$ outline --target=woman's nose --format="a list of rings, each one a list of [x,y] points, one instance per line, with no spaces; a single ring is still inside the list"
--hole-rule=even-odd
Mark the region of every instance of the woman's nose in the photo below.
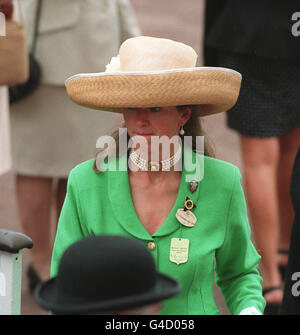
[[[137,123],[146,124],[149,122],[149,111],[145,108],[141,108],[136,111],[136,121]]]

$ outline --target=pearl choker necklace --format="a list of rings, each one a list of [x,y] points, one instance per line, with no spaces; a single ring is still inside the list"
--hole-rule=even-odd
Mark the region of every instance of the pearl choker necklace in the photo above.
[[[170,168],[177,164],[179,161],[181,157],[182,151],[180,146],[179,148],[175,154],[171,157],[165,160],[159,161],[158,162],[152,161],[147,161],[139,156],[134,150],[131,150],[130,155],[129,153],[129,158],[140,170],[145,171],[170,171]]]

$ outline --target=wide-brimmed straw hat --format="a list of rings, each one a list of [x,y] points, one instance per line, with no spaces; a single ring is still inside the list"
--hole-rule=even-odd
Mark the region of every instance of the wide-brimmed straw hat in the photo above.
[[[40,306],[57,314],[82,314],[115,312],[140,307],[160,301],[178,294],[182,288],[179,282],[167,276],[157,272],[152,254],[141,242],[127,237],[107,235],[87,237],[71,245],[62,256],[56,276],[40,284],[35,291],[35,297]]]
[[[193,48],[182,43],[167,39],[144,36],[127,39],[121,46],[117,57],[113,57],[105,72],[77,74],[67,79],[66,84],[67,93],[72,100],[80,105],[95,109],[117,112],[121,112],[123,108],[178,106],[179,105],[196,105],[195,111],[198,116],[208,115],[226,111],[236,103],[239,93],[241,82],[241,74],[231,69],[216,67],[196,67],[197,55]]]

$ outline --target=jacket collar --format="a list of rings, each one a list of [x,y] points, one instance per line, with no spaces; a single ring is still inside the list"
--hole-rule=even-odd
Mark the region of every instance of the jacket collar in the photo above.
[[[113,211],[117,219],[126,231],[137,238],[145,240],[150,240],[154,237],[159,237],[171,234],[182,227],[176,218],[176,212],[179,208],[183,208],[186,195],[196,203],[199,197],[200,182],[197,189],[193,194],[189,189],[189,182],[187,181],[187,174],[191,171],[187,171],[183,165],[180,185],[176,201],[171,211],[166,219],[156,232],[151,236],[144,227],[140,221],[135,211],[131,195],[128,175],[128,171],[108,171],[108,190],[107,190]],[[126,154],[117,159],[116,166],[127,166],[127,154]],[[193,152],[192,154],[194,159],[196,154]]]

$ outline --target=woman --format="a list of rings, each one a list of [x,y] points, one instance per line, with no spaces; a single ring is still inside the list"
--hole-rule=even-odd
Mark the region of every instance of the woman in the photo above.
[[[292,175],[290,191],[294,209],[295,214],[292,228],[290,244],[290,248],[286,273],[285,278],[285,283],[283,300],[280,311],[280,314],[289,315],[300,315],[300,301],[299,297],[300,293],[300,274],[299,270],[300,266],[299,254],[300,236],[300,201],[299,203],[300,195],[300,144],[299,144],[293,168]]]
[[[82,114],[82,108],[73,104],[66,95],[64,86],[65,78],[84,69],[92,72],[104,69],[112,54],[118,51],[120,45],[126,39],[140,34],[135,15],[129,0],[105,0],[97,1],[61,0],[57,1],[30,0],[22,1],[22,5],[29,46],[32,45],[35,17],[40,7],[40,18],[35,55],[41,66],[42,72],[41,85],[32,95],[11,106],[11,129],[13,169],[16,174],[16,187],[21,225],[25,233],[34,240],[31,264],[28,271],[29,279],[29,286],[32,292],[39,280],[48,279],[53,242],[52,238],[51,217],[52,202],[54,202],[56,224],[66,194],[67,178],[71,168],[95,155],[94,141],[101,135],[109,134],[117,118],[114,114],[106,113],[99,114],[88,111]],[[88,130],[90,136],[85,136]],[[95,38],[95,31],[99,32]]]
[[[5,86],[0,86],[0,176],[6,173],[10,170],[11,166],[10,140],[9,112],[8,95],[8,88]],[[12,3],[9,1],[0,1],[0,14],[5,14],[6,19],[10,19],[12,15],[13,11]],[[6,23],[2,22],[1,19],[3,20],[3,15],[0,19],[0,37],[5,35],[5,28],[3,32],[3,28],[1,25]]]
[[[238,169],[232,165],[195,152],[199,145],[196,137],[197,117],[223,111],[231,107],[236,101],[240,87],[241,77],[237,72],[226,69],[195,68],[197,55],[191,47],[170,40],[143,36],[127,40],[122,44],[118,57],[113,58],[105,73],[76,75],[67,80],[66,86],[69,96],[77,103],[94,108],[107,109],[118,112],[123,111],[127,132],[124,155],[122,139],[117,146],[117,157],[113,160],[109,150],[105,159],[90,160],[73,169],[68,180],[68,191],[59,221],[52,260],[52,277],[56,274],[60,257],[68,245],[85,236],[104,234],[122,235],[138,239],[151,250],[159,271],[171,275],[183,285],[183,290],[179,295],[163,303],[161,314],[219,314],[213,299],[214,262],[216,258],[217,283],[221,288],[231,314],[263,313],[264,305],[261,289],[261,278],[256,268],[260,259],[251,242],[245,203]],[[164,137],[163,143],[159,146],[153,140]],[[190,138],[182,135],[194,136],[191,145],[185,145]],[[169,146],[166,150],[161,149],[167,142]],[[204,154],[210,154],[207,147]]]
[[[247,201],[256,245],[262,256],[261,265],[265,298],[268,303],[264,314],[277,314],[283,295],[282,286],[289,248],[290,236],[294,213],[289,191],[292,168],[300,138],[300,101],[299,97],[300,83],[300,49],[299,38],[293,35],[293,26],[297,24],[292,18],[298,7],[298,0],[285,1],[275,0],[271,2],[267,0],[240,1],[236,0],[211,0],[206,2],[205,35],[205,65],[210,66],[222,66],[234,69],[243,74],[243,82],[237,104],[227,114],[227,125],[239,134],[245,181]]]
[[[1,156],[0,163],[0,175],[4,174],[10,170],[11,162],[10,148],[9,125],[9,112],[7,87],[0,87],[0,158]]]

